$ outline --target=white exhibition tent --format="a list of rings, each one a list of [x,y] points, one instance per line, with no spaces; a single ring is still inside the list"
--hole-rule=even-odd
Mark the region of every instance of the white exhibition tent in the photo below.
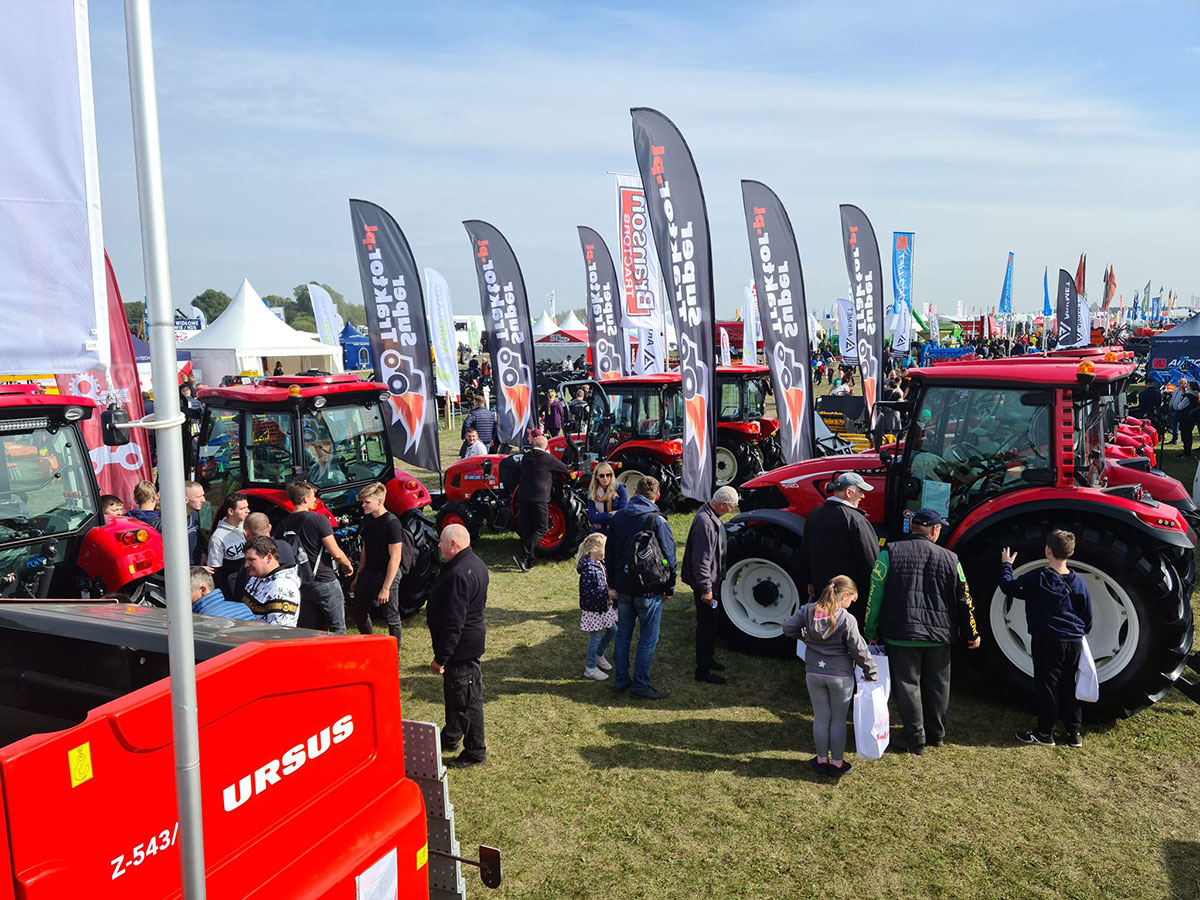
[[[544,310],[540,318],[532,324],[532,332],[535,338],[545,336],[553,333],[559,329],[554,320],[550,315],[549,312]]]
[[[226,375],[253,374],[271,374],[276,362],[282,361],[286,373],[292,374],[312,368],[330,372],[341,372],[342,348],[323,344],[286,324],[267,308],[248,280],[244,279],[231,303],[211,324],[178,347],[191,353],[194,378],[204,383],[216,384]]]
[[[580,331],[587,332],[587,325],[578,318],[572,309],[557,326],[558,330],[576,332]]]

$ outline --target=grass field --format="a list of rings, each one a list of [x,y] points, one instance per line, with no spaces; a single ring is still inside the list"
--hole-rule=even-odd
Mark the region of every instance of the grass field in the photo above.
[[[838,785],[811,773],[811,720],[802,664],[795,660],[757,658],[717,648],[731,682],[721,687],[692,681],[694,620],[691,592],[684,586],[666,606],[651,678],[671,699],[651,703],[612,693],[609,683],[582,679],[586,637],[579,629],[575,567],[569,562],[546,564],[523,576],[511,562],[516,537],[481,537],[476,549],[489,566],[488,650],[483,662],[489,763],[450,775],[460,839],[465,849],[481,842],[501,847],[506,879],[496,896],[542,898],[1162,898],[1200,898],[1200,708],[1177,692],[1137,717],[1104,726],[1086,726],[1084,749],[1018,747],[1012,734],[1032,723],[1030,713],[998,701],[965,659],[956,659],[947,747],[924,754],[863,761]],[[400,658],[404,716],[443,722],[440,678],[429,673],[430,643],[422,618],[409,621]],[[1193,470],[1170,448],[1161,463],[1190,486]],[[690,515],[670,516],[681,554]],[[457,458],[457,434],[442,441],[445,461]],[[472,896],[485,891],[465,868]]]

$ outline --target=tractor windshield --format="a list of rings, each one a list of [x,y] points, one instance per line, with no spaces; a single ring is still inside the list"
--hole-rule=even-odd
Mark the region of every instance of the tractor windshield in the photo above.
[[[1053,478],[1050,448],[1050,407],[1043,404],[1044,394],[1016,389],[945,387],[935,385],[927,389],[921,397],[906,445],[909,468],[916,484],[907,499],[909,509],[934,508],[956,522],[970,508],[995,495]]]
[[[610,415],[613,421],[613,429],[625,439],[644,439],[655,440],[659,439],[664,418],[662,398],[659,391],[654,388],[645,388],[619,391],[607,391]]]
[[[349,483],[376,480],[390,471],[392,465],[381,414],[378,405],[366,406],[327,407],[304,414],[302,424],[304,463],[308,480],[320,489]]]
[[[1101,486],[1103,482],[1104,450],[1104,441],[1107,424],[1108,414],[1112,409],[1112,405],[1101,400],[1089,400],[1075,406],[1074,457],[1076,473],[1083,473],[1087,484],[1091,486]]]
[[[765,391],[766,381],[762,378],[751,378],[744,381],[746,419],[759,418],[765,416]]]
[[[72,532],[83,526],[97,511],[93,485],[93,466],[87,450],[75,428],[68,426],[39,428],[20,433],[0,431],[0,543],[18,542]]]

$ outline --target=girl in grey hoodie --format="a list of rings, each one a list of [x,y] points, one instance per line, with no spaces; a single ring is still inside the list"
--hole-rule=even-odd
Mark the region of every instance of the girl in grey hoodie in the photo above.
[[[854,580],[839,574],[828,583],[817,601],[806,604],[782,625],[785,635],[803,640],[806,646],[806,682],[813,709],[813,731],[817,755],[810,761],[817,772],[839,778],[851,771],[851,764],[843,760],[846,737],[846,721],[855,686],[853,667],[855,663],[863,668],[865,681],[875,681],[877,669],[855,619],[846,610],[858,596]]]

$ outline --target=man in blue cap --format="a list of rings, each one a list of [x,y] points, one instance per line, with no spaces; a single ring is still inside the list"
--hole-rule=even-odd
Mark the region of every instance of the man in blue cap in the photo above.
[[[937,544],[943,526],[950,524],[939,511],[926,508],[912,515],[910,539],[890,541],[879,555],[872,572],[864,633],[868,641],[882,640],[887,646],[892,682],[892,696],[904,727],[903,739],[890,742],[894,749],[921,755],[926,745],[937,747],[944,745],[950,686],[951,644],[962,639],[970,650],[978,648],[980,641],[966,578],[956,554]]]

